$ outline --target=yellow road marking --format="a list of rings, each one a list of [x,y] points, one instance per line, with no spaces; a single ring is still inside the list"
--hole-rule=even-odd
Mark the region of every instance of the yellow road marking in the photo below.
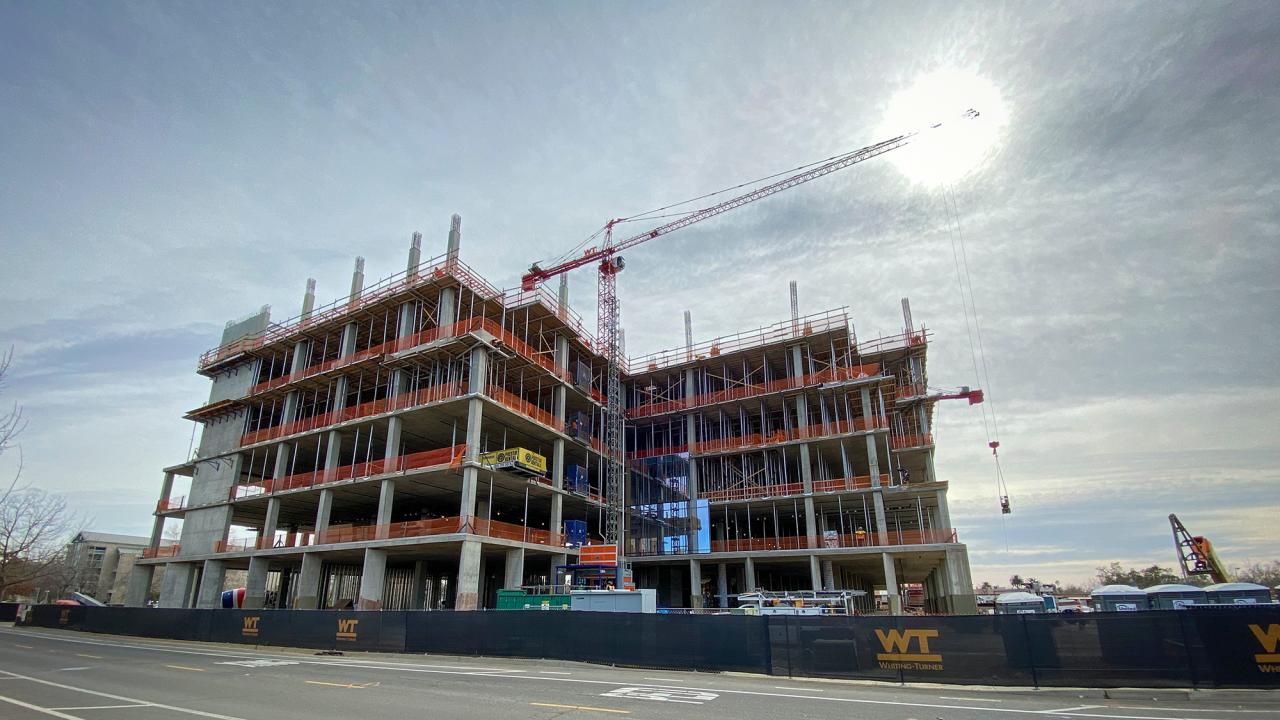
[[[307,680],[304,683],[338,687],[348,689],[365,689],[377,684],[372,682],[370,683],[359,684],[349,683],[337,683],[321,681]]]
[[[175,665],[165,665],[165,667],[187,671],[204,672],[205,669],[191,667],[187,666]]]
[[[76,653],[77,656],[89,658],[94,659],[102,659],[102,657],[85,653]]]
[[[543,703],[531,702],[530,705],[535,706],[542,707],[588,711],[623,714],[630,714],[630,711],[624,710],[570,705]]]

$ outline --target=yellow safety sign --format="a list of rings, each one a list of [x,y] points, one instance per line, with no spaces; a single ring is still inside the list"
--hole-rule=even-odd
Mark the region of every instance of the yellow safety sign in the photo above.
[[[544,456],[524,448],[509,448],[480,455],[480,463],[498,468],[515,469],[542,475],[547,472],[547,461]]]

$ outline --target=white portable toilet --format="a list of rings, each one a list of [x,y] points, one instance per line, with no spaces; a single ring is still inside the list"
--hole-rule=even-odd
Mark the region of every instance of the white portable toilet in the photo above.
[[[1149,608],[1154,610],[1165,609],[1183,609],[1188,606],[1207,603],[1207,597],[1205,591],[1198,587],[1182,584],[1162,584],[1145,589]]]
[[[1237,604],[1255,604],[1271,602],[1271,592],[1267,587],[1253,583],[1236,582],[1232,583],[1221,583],[1208,586],[1204,588],[1209,603],[1230,605]]]
[[[1089,594],[1095,611],[1101,612],[1134,611],[1147,610],[1147,593],[1134,586],[1116,584],[1103,586],[1095,589]]]
[[[996,614],[1038,614],[1047,612],[1043,598],[1028,592],[1011,592],[999,595],[995,600]]]

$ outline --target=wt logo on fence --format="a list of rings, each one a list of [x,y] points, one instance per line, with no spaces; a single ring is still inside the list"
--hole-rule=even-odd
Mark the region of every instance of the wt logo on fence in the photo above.
[[[259,628],[260,616],[247,616],[243,618],[242,636],[247,637],[257,637],[259,634]]]
[[[876,658],[881,669],[906,670],[943,670],[943,656],[939,653],[930,651],[929,640],[938,638],[940,632],[935,629],[914,629],[902,631],[895,629],[884,630],[877,628],[875,632],[884,652],[876,654]]]
[[[338,629],[336,635],[337,640],[355,641],[357,638],[357,627],[359,620],[355,619],[338,619]]]
[[[1260,625],[1250,624],[1249,628],[1265,652],[1253,655],[1260,671],[1266,673],[1280,673],[1280,653],[1277,653],[1277,649],[1280,644],[1280,624],[1270,624],[1264,632]]]

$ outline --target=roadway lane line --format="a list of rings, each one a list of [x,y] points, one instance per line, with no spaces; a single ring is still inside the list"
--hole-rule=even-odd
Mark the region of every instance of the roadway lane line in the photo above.
[[[0,670],[0,674],[17,679],[22,679],[28,681],[129,703],[143,704],[166,710],[219,720],[244,720],[243,718],[159,703],[97,691],[19,674],[4,670]],[[52,713],[52,711],[23,704],[25,707]],[[73,716],[59,716],[77,720],[84,720]],[[8,702],[12,699],[3,698]],[[12,701],[16,704],[22,704],[16,701]]]
[[[779,686],[775,686],[774,689],[793,691],[806,692],[812,692],[821,693],[826,691],[819,689],[801,688],[796,688]]]
[[[1046,711],[1040,710],[911,702],[856,698],[826,697],[719,688],[689,688],[672,685],[669,689],[691,689],[726,694],[786,698],[830,702],[948,710],[968,710],[1010,714],[1043,715]],[[370,661],[354,662],[348,659],[331,661],[300,660],[298,656],[276,656],[295,660],[301,663],[330,667],[343,666],[373,670],[468,675],[476,675],[477,667],[470,672],[437,670],[427,666]],[[260,658],[265,655],[238,655],[205,651],[192,651],[163,647],[99,642],[49,636],[39,633],[22,633],[9,630],[4,632],[67,642],[75,642],[133,649],[201,655],[226,655],[231,657]],[[627,686],[629,681],[603,680],[511,674],[497,676],[541,681],[620,686]],[[1074,717],[1105,718],[1112,720],[1190,720],[1185,717],[1116,715],[1076,712],[1062,714]]]
[[[308,684],[320,685],[336,687],[347,689],[365,689],[374,684],[372,683],[361,684],[347,683],[338,683],[322,681],[307,680],[303,681]]]
[[[531,706],[563,709],[567,709],[596,712],[624,714],[631,714],[631,712],[626,710],[613,709],[593,707],[545,703],[529,702]]]
[[[115,705],[80,706],[70,707],[47,708],[47,709],[60,711],[81,710],[121,709],[131,708],[150,707],[151,703],[145,703],[141,704]]]
[[[85,653],[75,653],[76,656],[83,657],[93,659],[103,659],[103,657]]]
[[[187,666],[175,665],[165,665],[165,667],[175,669],[187,671],[201,672],[205,672],[207,670],[200,668],[196,668]]]
[[[34,646],[19,644],[15,643],[15,647],[16,647],[24,649],[35,649]]]
[[[1182,708],[1180,712],[1202,712],[1225,713],[1253,713],[1257,714],[1274,713],[1280,713],[1280,709],[1210,709]],[[1169,708],[1165,708],[1146,706],[1123,706],[1113,705],[1108,707],[1115,709],[1148,710],[1158,710],[1163,711]]]
[[[686,681],[681,679],[661,678],[646,677],[642,679],[663,682],[672,682],[681,683]]]
[[[1097,705],[1083,705],[1079,706],[1076,706],[1054,710],[1049,710],[1039,711],[1043,714],[1060,714],[1071,713],[1076,711],[1096,709],[1105,706]]]
[[[562,675],[571,675],[571,672],[557,671],[538,671],[539,674]]]
[[[0,702],[4,702],[28,709],[54,717],[61,718],[65,720],[85,720],[80,717],[62,713],[55,710],[34,705],[20,701],[15,699],[0,695]]]

